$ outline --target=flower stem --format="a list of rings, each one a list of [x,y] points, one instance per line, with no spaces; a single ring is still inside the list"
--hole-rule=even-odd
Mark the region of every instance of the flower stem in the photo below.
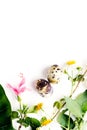
[[[70,130],[70,113],[69,111],[69,115],[68,124],[68,130]]]
[[[58,115],[63,107],[64,107],[66,103],[64,102],[61,107],[55,114],[51,119],[52,120]],[[83,78],[82,78],[78,81],[78,82],[75,88],[72,92],[69,97],[73,97],[72,96],[78,87]],[[87,68],[83,74],[83,77],[84,77],[87,72]]]
[[[82,77],[78,82],[75,88],[72,92],[69,97],[73,97],[72,96],[78,87],[83,78],[87,72],[87,70],[84,71],[86,72],[84,72]]]
[[[19,125],[18,130],[21,130],[22,125]]]
[[[65,103],[63,103],[61,107],[55,114],[51,119],[52,120],[59,114],[61,110],[65,105]]]
[[[18,95],[17,97],[19,103],[20,109],[21,111],[22,109],[22,104],[21,99]],[[18,128],[18,130],[21,130],[22,124],[20,124]],[[20,113],[20,117],[22,120],[22,113]]]

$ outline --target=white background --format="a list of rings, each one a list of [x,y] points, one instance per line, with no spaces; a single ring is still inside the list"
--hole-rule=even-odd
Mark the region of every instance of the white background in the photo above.
[[[14,78],[14,76],[18,75],[21,71],[25,76],[27,80],[27,85],[32,88],[32,85],[33,81],[39,78],[46,78],[44,73],[47,68],[51,65],[55,64],[62,65],[68,60],[74,59],[78,62],[80,62],[83,64],[87,64],[87,54],[86,56],[87,48],[86,46],[87,42],[87,2],[84,0],[50,0],[1,0],[0,3],[0,82],[3,84],[7,82],[12,82]],[[31,99],[30,103],[33,104],[39,101],[40,99],[39,95],[35,92],[33,92],[33,102]],[[36,95],[39,96],[38,100],[35,99]],[[41,100],[46,100],[44,99],[40,98]],[[47,100],[50,101],[50,99]]]

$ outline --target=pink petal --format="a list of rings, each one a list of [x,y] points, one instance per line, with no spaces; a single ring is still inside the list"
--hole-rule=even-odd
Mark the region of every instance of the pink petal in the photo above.
[[[22,78],[21,82],[19,83],[18,87],[21,87],[25,82],[25,78]]]
[[[14,91],[16,95],[19,95],[19,90],[15,88],[13,88],[13,92]]]
[[[18,89],[15,88],[9,84],[7,84],[7,87],[11,88],[15,93],[17,96],[19,92],[18,93]]]
[[[26,89],[26,87],[22,87],[19,91],[20,91],[20,93],[25,91]]]
[[[11,86],[8,82],[7,87],[8,87],[12,89],[15,87]]]

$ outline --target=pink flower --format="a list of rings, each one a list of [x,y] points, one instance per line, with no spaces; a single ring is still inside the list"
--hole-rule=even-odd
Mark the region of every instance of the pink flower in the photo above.
[[[24,85],[25,83],[25,79],[22,74],[22,77],[20,74],[20,78],[22,78],[22,79],[18,85],[19,86],[13,86],[8,83],[7,86],[8,87],[12,89],[15,93],[17,96],[21,93],[25,91],[27,89]]]

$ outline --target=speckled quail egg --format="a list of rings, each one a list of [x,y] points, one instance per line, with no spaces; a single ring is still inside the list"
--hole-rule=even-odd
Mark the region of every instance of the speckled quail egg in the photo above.
[[[44,97],[45,96],[52,93],[52,88],[50,84],[47,80],[43,79],[40,79],[36,81],[36,88],[39,93],[40,94]]]
[[[62,71],[59,66],[60,65],[53,65],[48,69],[47,78],[50,83],[58,83],[60,80],[61,75]]]

